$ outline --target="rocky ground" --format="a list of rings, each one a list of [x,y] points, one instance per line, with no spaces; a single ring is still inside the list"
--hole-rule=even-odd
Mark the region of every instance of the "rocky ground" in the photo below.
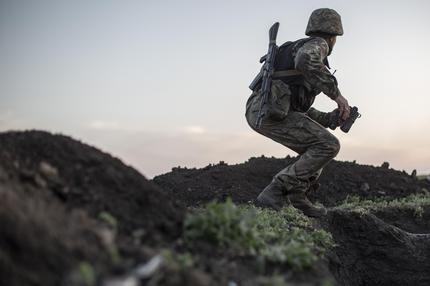
[[[105,285],[109,286],[150,285],[430,285],[430,193],[430,182],[404,172],[390,169],[388,164],[378,167],[335,161],[329,164],[320,178],[321,189],[311,195],[311,199],[330,207],[329,214],[322,220],[310,220],[290,207],[278,213],[254,208],[252,201],[273,175],[294,158],[252,158],[243,164],[229,165],[222,162],[200,169],[174,168],[171,172],[149,180],[119,160],[95,148],[66,136],[39,131],[0,133],[0,285]],[[210,201],[219,201],[206,207]]]

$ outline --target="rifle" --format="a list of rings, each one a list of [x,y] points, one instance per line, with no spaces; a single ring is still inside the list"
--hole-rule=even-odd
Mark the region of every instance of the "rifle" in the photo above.
[[[260,63],[264,63],[259,73],[252,82],[249,88],[254,91],[260,86],[261,81],[261,94],[260,105],[258,114],[255,125],[257,129],[261,127],[262,120],[267,113],[268,106],[270,95],[271,86],[272,80],[272,75],[274,71],[274,64],[278,50],[278,46],[276,44],[276,39],[279,27],[279,23],[275,22],[271,27],[269,31],[269,42],[268,53],[260,59]]]

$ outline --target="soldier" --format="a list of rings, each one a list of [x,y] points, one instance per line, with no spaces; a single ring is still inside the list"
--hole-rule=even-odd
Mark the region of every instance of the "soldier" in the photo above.
[[[350,110],[347,100],[343,97],[337,85],[336,79],[330,72],[327,58],[331,53],[336,42],[336,37],[344,34],[340,15],[332,9],[325,8],[312,11],[305,33],[309,37],[292,42],[288,42],[279,47],[278,53],[275,61],[275,71],[272,77],[272,82],[269,114],[265,116],[259,128],[255,125],[258,112],[261,92],[258,88],[253,92],[247,102],[246,109],[246,116],[248,124],[257,132],[293,150],[299,154],[299,158],[275,175],[271,182],[259,195],[257,199],[257,205],[273,208],[279,210],[288,201],[306,215],[312,217],[319,217],[325,215],[327,211],[324,207],[314,206],[308,199],[306,194],[309,190],[316,189],[319,185],[317,181],[322,170],[339,152],[340,146],[338,139],[326,129],[334,118],[334,111],[326,114],[311,107],[317,94],[322,92],[337,103],[341,118],[344,120],[348,118]]]

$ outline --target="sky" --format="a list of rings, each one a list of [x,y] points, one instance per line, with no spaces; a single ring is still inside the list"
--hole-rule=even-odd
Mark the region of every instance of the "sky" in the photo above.
[[[278,43],[303,38],[309,15],[315,9],[325,7],[333,8],[341,14],[345,33],[338,41],[329,59],[338,79],[340,90],[352,106],[358,106],[362,116],[347,135],[337,130],[333,132],[341,141],[341,150],[336,159],[375,165],[388,161],[391,167],[410,172],[415,169],[420,173],[430,173],[430,93],[428,88],[430,33],[429,1],[330,1],[314,0],[302,1],[206,0],[156,1],[106,0],[46,1],[0,0],[0,131],[38,129],[69,135],[112,154],[150,178],[170,171],[172,167],[201,167],[221,161],[234,164],[260,155],[282,157],[296,153],[250,130],[244,117],[246,101],[250,94],[248,86],[260,67],[258,60],[267,50],[269,28],[276,21],[280,22]],[[321,93],[313,106],[323,111],[332,111],[337,104]]]

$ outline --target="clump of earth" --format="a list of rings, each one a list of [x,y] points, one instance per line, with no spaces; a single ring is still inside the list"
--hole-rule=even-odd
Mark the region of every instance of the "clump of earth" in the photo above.
[[[0,133],[0,285],[59,285],[72,270],[80,265],[93,265],[96,271],[104,272],[111,268],[114,262],[118,245],[126,252],[130,249],[130,241],[137,240],[148,245],[166,245],[180,237],[185,210],[183,205],[173,200],[157,186],[131,167],[104,152],[66,136],[39,131]],[[145,259],[144,255],[139,257],[139,249],[131,249],[129,256],[137,256],[137,259]]]
[[[265,186],[269,184],[275,174],[295,159],[295,157],[277,158],[268,158],[263,156],[256,158],[251,158],[245,163],[233,165],[228,165],[222,162],[214,165],[209,165],[201,169],[176,167],[169,173],[155,177],[153,181],[161,187],[172,196],[180,200],[189,206],[201,205],[213,200],[223,200],[227,197],[231,197],[236,203],[245,203],[254,200]],[[395,198],[404,197],[414,193],[419,193],[429,189],[429,183],[425,180],[417,180],[415,176],[410,175],[405,172],[391,169],[386,165],[379,167],[358,164],[354,162],[343,162],[334,160],[327,165],[321,175],[319,181],[321,185],[320,189],[309,196],[312,200],[321,202],[326,206],[336,206],[350,196],[356,196],[364,198]]]
[[[183,247],[182,237],[184,220],[190,210],[214,200],[223,201],[230,196],[235,203],[251,203],[262,189],[270,182],[272,176],[295,158],[252,158],[243,164],[229,165],[222,162],[199,169],[175,167],[171,172],[149,180],[134,169],[108,154],[67,136],[40,131],[0,132],[0,285],[148,285],[151,272],[158,264],[157,255],[162,248],[180,252]],[[289,285],[318,285],[319,276],[334,276],[340,285],[430,285],[430,236],[430,208],[423,208],[418,216],[413,210],[393,208],[367,212],[336,208],[351,197],[374,200],[394,200],[414,194],[426,194],[430,189],[430,183],[403,172],[391,169],[387,165],[376,167],[347,162],[332,161],[325,169],[320,179],[321,188],[311,195],[311,199],[330,207],[329,215],[321,220],[315,220],[315,227],[321,227],[332,233],[337,246],[318,269],[301,274],[301,284],[290,283]],[[171,267],[164,272],[158,285],[215,285],[228,281],[241,284],[245,274],[250,282],[255,273],[246,267],[256,263],[246,256],[234,261],[205,246],[199,248],[199,255],[207,258],[205,265],[177,275],[177,269]],[[107,277],[117,277],[117,284],[109,284]],[[127,277],[133,277],[145,274],[131,284]],[[324,270],[330,268],[331,273]]]

